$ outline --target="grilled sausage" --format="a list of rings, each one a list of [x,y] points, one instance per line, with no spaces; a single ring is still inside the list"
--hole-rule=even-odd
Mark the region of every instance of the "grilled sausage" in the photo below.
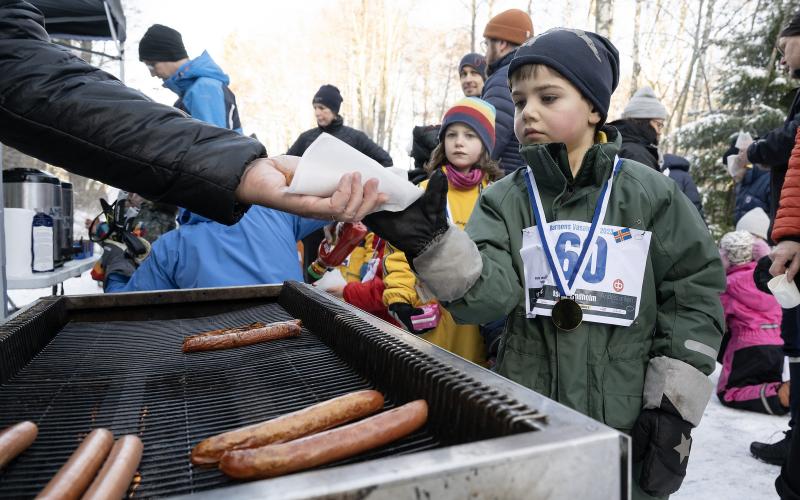
[[[143,445],[140,439],[134,435],[126,435],[117,440],[103,466],[89,488],[83,496],[82,500],[101,500],[122,498],[128,489],[139,465],[143,451]]]
[[[29,447],[37,437],[38,433],[38,427],[32,422],[28,421],[24,421],[7,428],[0,433],[0,470],[19,454]]]
[[[114,441],[113,434],[105,429],[95,429],[85,437],[81,444],[36,498],[58,500],[79,499],[93,479],[111,450]]]
[[[202,337],[216,335],[231,333],[265,327],[266,325],[261,322],[255,322],[250,324],[238,327],[230,328],[226,328],[214,330],[202,333],[187,337],[184,340],[185,343],[187,340]]]
[[[193,352],[225,349],[250,345],[267,341],[299,336],[302,324],[300,320],[293,320],[274,323],[258,328],[214,335],[188,337],[184,340],[182,348],[183,352]]]
[[[220,469],[228,476],[239,479],[252,479],[273,477],[314,467],[350,457],[371,449],[377,448],[406,436],[423,426],[427,420],[428,406],[424,400],[417,400],[402,406],[345,426],[285,443],[249,449],[226,451],[220,461]]]
[[[244,427],[205,439],[192,449],[191,462],[198,465],[216,464],[226,450],[253,448],[275,443],[281,443],[326,430],[375,413],[383,407],[384,399],[381,393],[373,390],[364,390],[341,396],[265,422]]]

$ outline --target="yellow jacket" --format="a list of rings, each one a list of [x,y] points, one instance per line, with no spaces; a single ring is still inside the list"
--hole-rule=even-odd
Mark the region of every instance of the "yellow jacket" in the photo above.
[[[455,354],[475,363],[483,365],[486,361],[485,347],[477,325],[457,325],[445,307],[440,307],[441,318],[437,327],[421,337]],[[402,302],[417,307],[426,303],[421,300],[416,289],[417,280],[410,267],[403,252],[387,244],[384,257],[384,285],[383,302],[387,307],[394,303]],[[466,191],[455,189],[452,184],[448,184],[448,207],[450,220],[462,229],[466,224],[485,184]],[[423,189],[427,187],[427,181],[420,184]]]
[[[374,237],[374,233],[368,232],[364,241],[352,251],[345,263],[337,267],[342,276],[348,283],[361,281],[361,271],[363,266],[368,263],[372,257],[374,250],[373,245]]]

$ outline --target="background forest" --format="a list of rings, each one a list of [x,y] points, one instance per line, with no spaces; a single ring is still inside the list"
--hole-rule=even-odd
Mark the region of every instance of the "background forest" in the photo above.
[[[622,79],[612,101],[610,119],[616,119],[634,90],[644,85],[652,86],[670,113],[662,151],[686,155],[692,163],[692,173],[702,193],[709,226],[717,237],[730,228],[734,185],[720,162],[731,136],[744,129],[756,136],[782,123],[795,83],[780,73],[774,44],[778,31],[800,4],[789,0],[565,0],[515,2],[494,0],[313,0],[293,2],[231,0],[224,3],[201,0],[123,0],[128,23],[125,82],[161,102],[172,104],[176,98],[138,62],[138,41],[151,23],[163,23],[181,31],[191,58],[207,50],[230,76],[246,134],[256,134],[271,154],[282,154],[302,131],[315,126],[310,99],[323,82],[337,85],[345,98],[341,111],[346,124],[362,130],[391,153],[397,166],[410,166],[407,150],[414,125],[438,123],[444,110],[462,96],[456,72],[457,61],[467,52],[480,51],[483,27],[491,16],[512,7],[529,11],[537,34],[558,25],[588,29],[607,35],[620,50]],[[76,212],[96,212],[97,198],[107,192],[104,185],[46,166],[76,184]],[[44,165],[4,148],[4,168]],[[118,62],[81,52],[94,64],[118,75]],[[110,50],[106,43],[84,43],[83,49]]]

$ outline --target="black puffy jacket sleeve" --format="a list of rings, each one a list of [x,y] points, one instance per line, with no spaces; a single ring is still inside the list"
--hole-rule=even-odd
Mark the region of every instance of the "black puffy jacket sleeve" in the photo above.
[[[770,167],[785,165],[788,161],[795,143],[795,137],[798,126],[800,123],[800,89],[796,94],[788,115],[783,125],[771,131],[754,142],[748,147],[747,154],[748,160],[752,163],[761,164]]]
[[[50,43],[41,13],[29,3],[19,0],[0,0],[0,142],[49,163],[143,196],[148,199],[175,204],[223,223],[235,223],[243,211],[233,196],[247,164],[267,153],[258,141],[192,119],[174,108],[156,103],[137,91],[127,87],[111,75],[88,64],[65,49]]]

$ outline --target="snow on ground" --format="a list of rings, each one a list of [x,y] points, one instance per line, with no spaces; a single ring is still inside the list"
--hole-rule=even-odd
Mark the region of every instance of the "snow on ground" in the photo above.
[[[669,498],[673,500],[678,499],[728,500],[739,499],[753,500],[778,498],[774,486],[774,482],[780,471],[779,467],[760,462],[750,455],[749,446],[752,441],[774,442],[784,437],[782,432],[788,428],[788,416],[774,416],[732,409],[722,405],[715,394],[709,403],[699,427],[692,432],[693,441],[687,475],[680,490]],[[715,387],[721,368],[719,363],[712,377]]]
[[[779,417],[725,408],[714,394],[709,404],[699,427],[692,432],[693,442],[687,475],[682,487],[671,499],[676,500],[700,499],[707,500],[726,500],[739,499],[756,500],[777,498],[773,482],[779,473],[779,467],[766,464],[755,459],[748,453],[751,441],[773,442],[781,439],[788,426],[788,416]],[[96,282],[92,281],[88,271],[79,278],[72,278],[64,282],[65,294],[81,294],[102,293]],[[10,290],[9,294],[19,308],[40,297],[51,295],[51,288],[35,290]],[[715,385],[719,376],[720,365],[711,377]]]
[[[65,295],[76,295],[102,293],[102,288],[99,283],[91,279],[90,271],[86,271],[80,277],[67,279],[63,282]],[[38,289],[30,289],[8,290],[8,295],[10,299],[17,308],[21,308],[41,297],[50,296],[52,293],[52,287]],[[13,305],[8,308],[13,312]],[[61,288],[59,285],[59,293],[61,293]]]

